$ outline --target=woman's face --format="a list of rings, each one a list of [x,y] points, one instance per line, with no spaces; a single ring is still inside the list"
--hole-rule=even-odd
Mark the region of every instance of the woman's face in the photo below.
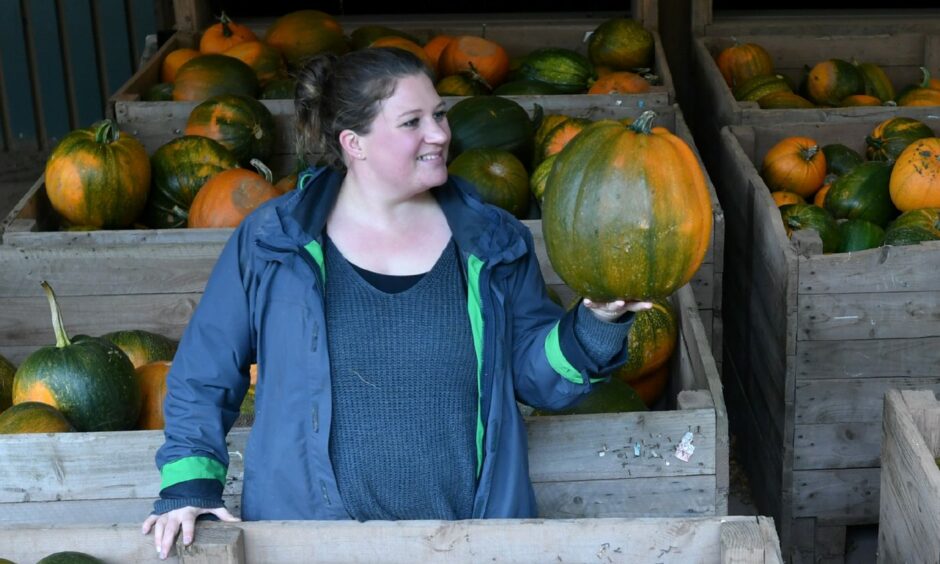
[[[443,102],[428,77],[422,73],[399,79],[392,96],[385,100],[372,124],[369,134],[359,136],[359,145],[362,155],[360,159],[353,158],[351,165],[357,171],[367,169],[374,178],[394,187],[404,195],[421,192],[443,184],[447,178],[447,151],[450,140],[450,133]]]

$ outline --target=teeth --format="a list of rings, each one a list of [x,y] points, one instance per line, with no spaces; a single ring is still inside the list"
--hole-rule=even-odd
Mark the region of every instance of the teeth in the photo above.
[[[439,156],[437,155],[425,155],[418,157],[418,160],[425,161],[435,160],[439,158]]]

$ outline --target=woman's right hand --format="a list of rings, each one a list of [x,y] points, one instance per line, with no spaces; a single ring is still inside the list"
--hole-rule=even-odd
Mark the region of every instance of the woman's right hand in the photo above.
[[[142,534],[147,535],[153,528],[154,534],[154,545],[161,559],[166,559],[178,533],[182,529],[184,545],[192,544],[193,540],[196,519],[199,515],[208,514],[213,514],[222,521],[231,522],[237,522],[241,520],[232,515],[225,507],[207,509],[194,507],[184,507],[159,515],[149,515],[142,525]]]

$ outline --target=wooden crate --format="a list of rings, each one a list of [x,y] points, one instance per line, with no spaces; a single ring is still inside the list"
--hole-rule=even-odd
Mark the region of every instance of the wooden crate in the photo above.
[[[565,47],[587,55],[586,37],[601,23],[616,14],[581,16],[542,14],[528,14],[524,16],[488,16],[483,14],[458,16],[434,15],[390,16],[379,19],[375,16],[349,16],[338,18],[347,34],[361,25],[380,23],[409,33],[424,41],[440,33],[455,35],[482,35],[502,45],[511,56],[523,55],[539,47]],[[177,48],[198,48],[199,34],[192,32],[179,31],[173,35],[141,69],[133,76],[109,99],[108,113],[123,125],[132,106],[136,110],[135,115],[142,116],[143,109],[151,109],[150,115],[157,119],[167,105],[181,104],[177,102],[143,102],[140,98],[150,87],[159,82],[160,70],[163,61],[168,53]],[[675,103],[676,97],[673,81],[658,32],[652,31],[654,39],[654,61],[652,71],[660,79],[660,84],[653,86],[648,93],[601,96],[620,106],[643,108],[656,108]],[[261,37],[274,18],[243,21]],[[529,96],[511,96],[515,99],[525,99]],[[270,107],[271,101],[261,101]]]
[[[940,562],[940,471],[937,461],[940,456],[940,403],[933,391],[917,390],[889,390],[885,396],[882,443],[882,459],[878,561],[883,563],[902,562]]]
[[[851,107],[796,109],[760,109],[756,102],[736,102],[714,60],[723,49],[733,44],[734,40],[757,43],[765,48],[772,57],[776,73],[789,77],[795,85],[799,83],[805,65],[811,66],[831,58],[877,63],[882,67],[898,91],[906,85],[920,81],[922,77],[919,67],[924,66],[940,77],[940,34],[900,32],[868,35],[812,35],[777,34],[751,35],[738,31],[722,37],[708,36],[693,38],[691,49],[691,68],[695,94],[688,117],[699,139],[703,157],[709,167],[716,167],[719,129],[724,125],[805,122],[837,122],[882,119],[898,115],[920,118],[940,114],[940,107]]]
[[[0,225],[0,260],[6,267],[0,270],[0,353],[17,362],[37,347],[48,343],[50,333],[45,301],[38,282],[48,278],[62,301],[66,317],[78,325],[74,331],[93,335],[128,328],[150,329],[175,338],[181,334],[200,295],[211,268],[231,230],[124,230],[81,232],[56,232],[59,220],[49,204],[41,177]],[[724,228],[723,215],[710,179],[714,229],[707,256],[691,282],[714,356],[721,357],[721,289]],[[151,107],[131,107],[123,128],[137,137],[150,153],[179,134],[194,103],[163,103],[164,112],[158,118]],[[594,119],[636,117],[642,110],[601,103],[589,96],[540,97],[521,102],[531,112],[537,102],[547,112],[561,112]],[[277,124],[278,137],[271,168],[284,174],[294,166],[293,113],[290,101],[279,101],[271,105]],[[677,107],[658,108],[656,124],[670,128],[694,147],[692,137]],[[140,315],[154,308],[163,313],[158,316]],[[150,319],[148,327],[135,327],[142,319]],[[537,220],[528,222],[531,227],[541,223]]]
[[[549,562],[666,563],[778,564],[782,562],[777,538],[771,518],[739,516],[735,517],[628,519],[417,521],[387,522],[270,521],[233,524],[199,523],[192,547],[172,551],[165,562],[188,564],[246,564],[276,562],[281,564],[321,562],[340,563],[366,562],[399,563],[474,563],[486,561],[513,563]],[[54,551],[79,550],[99,557],[109,564],[149,563],[156,561],[152,536],[141,536],[138,524],[105,527],[32,525],[0,528],[0,556],[21,562],[33,562]]]
[[[790,241],[786,236],[779,212],[756,168],[769,148],[785,137],[804,134],[823,145],[839,141],[858,151],[877,120],[838,123],[731,126],[721,130],[720,168],[712,171],[726,217],[724,300],[725,357],[723,367],[734,433],[739,441],[744,464],[755,486],[754,495],[761,512],[775,517],[785,551],[794,550],[810,559],[842,554],[846,525],[873,523],[878,521],[880,422],[883,393],[890,388],[940,388],[940,324],[936,313],[940,307],[940,242],[901,247],[883,247],[860,252],[822,255],[818,236]],[[932,119],[931,125],[940,132],[940,123]]]
[[[536,416],[527,418],[530,470],[542,518],[715,516],[727,514],[728,464],[727,416],[720,382],[689,285],[675,294],[681,330],[676,354],[672,356],[670,385],[665,408],[657,411],[591,415]],[[117,523],[137,521],[147,515],[159,491],[159,475],[154,464],[155,451],[165,441],[161,431],[128,431],[120,432],[0,435],[0,529],[11,523]],[[235,428],[227,436],[231,461],[224,493],[230,508],[239,512],[243,469],[242,457],[250,428]],[[686,432],[692,432],[695,452],[687,463],[675,457],[676,449]],[[561,292],[565,289],[551,269],[544,269],[548,284]],[[162,317],[150,312],[137,311],[137,322]],[[81,326],[79,316],[64,316],[68,327],[72,318]]]

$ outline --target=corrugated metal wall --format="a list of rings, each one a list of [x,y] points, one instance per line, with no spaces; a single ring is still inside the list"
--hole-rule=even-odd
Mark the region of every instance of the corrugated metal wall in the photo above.
[[[76,127],[85,127],[104,117],[106,101],[138,68],[147,35],[156,33],[165,17],[166,9],[164,0],[0,0],[0,121],[2,125],[2,148],[6,151],[48,151],[65,134]]]

